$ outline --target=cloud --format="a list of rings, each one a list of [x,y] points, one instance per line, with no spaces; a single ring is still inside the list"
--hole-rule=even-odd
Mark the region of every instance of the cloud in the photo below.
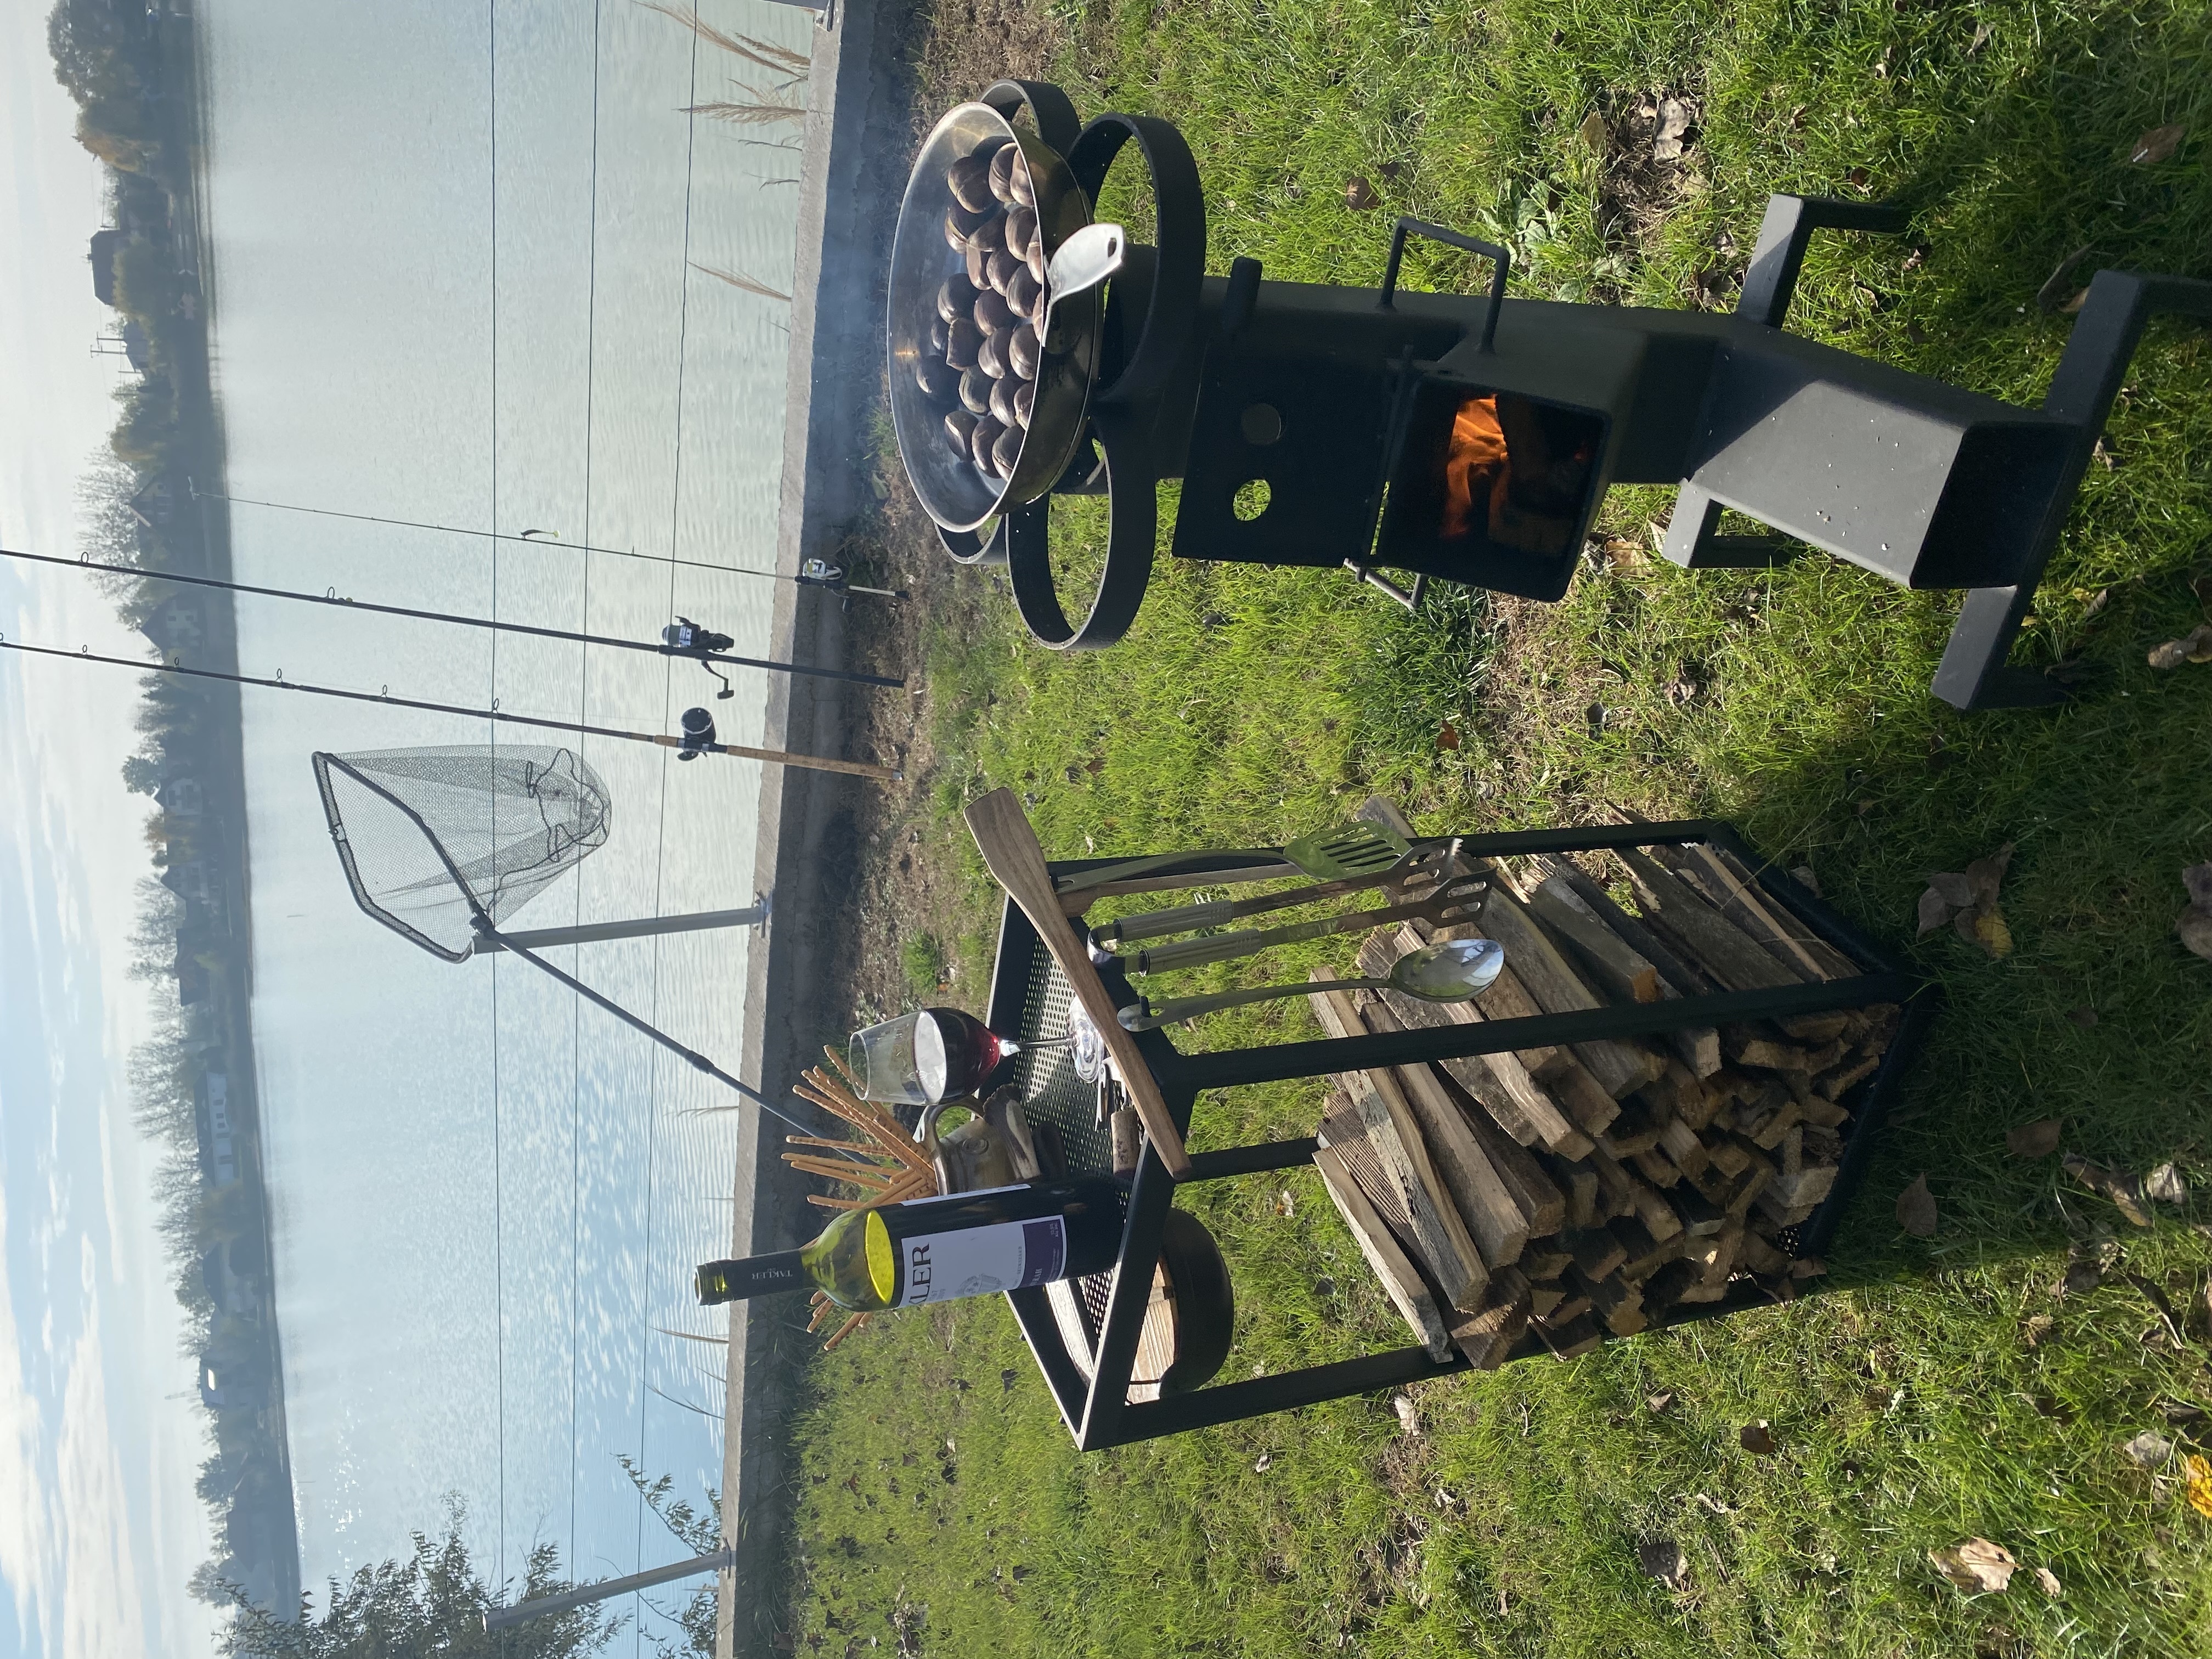
[[[28,1650],[48,1620],[52,1589],[57,1577],[56,1521],[43,1466],[46,1436],[44,1410],[25,1376],[9,1275],[0,1271],[0,1492],[10,1495],[0,1506],[0,1576],[7,1580],[18,1611],[20,1646]],[[0,1239],[7,1237],[6,1195],[0,1187]]]
[[[108,1409],[99,1322],[89,1319],[70,1358],[55,1452],[53,1506],[63,1520],[59,1567],[60,1629],[48,1632],[47,1651],[59,1659],[110,1659],[145,1650],[147,1632],[140,1595],[140,1579],[129,1522],[130,1504]],[[89,1268],[93,1248],[87,1239],[82,1247]]]

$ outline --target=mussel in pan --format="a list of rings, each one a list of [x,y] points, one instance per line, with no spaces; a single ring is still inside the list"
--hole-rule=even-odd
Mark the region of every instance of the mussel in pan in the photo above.
[[[1034,380],[1037,376],[1041,357],[1040,340],[1034,326],[1025,322],[1008,334],[1006,349],[1008,363],[1014,375],[1024,380]]]
[[[945,356],[946,362],[956,370],[970,370],[976,365],[983,339],[981,332],[971,319],[963,317],[950,325]]]
[[[963,408],[956,408],[945,413],[943,424],[945,433],[953,450],[963,457],[971,457],[971,439],[978,417]]]
[[[994,380],[1006,379],[1012,372],[1008,352],[1010,335],[1004,333],[984,335],[977,352],[975,367]]]
[[[936,400],[950,395],[957,385],[957,373],[942,358],[923,354],[916,357],[915,369],[917,385],[926,396]]]
[[[957,273],[946,280],[939,290],[936,304],[937,314],[948,325],[970,317],[979,289],[963,275]]]
[[[953,163],[947,170],[946,182],[956,204],[972,213],[982,214],[999,205],[989,185],[993,156],[980,150]]]
[[[1020,322],[1008,300],[996,292],[986,292],[978,296],[973,313],[974,322],[987,334],[994,334],[1006,331],[1018,325]]]
[[[961,375],[958,388],[959,401],[968,410],[980,417],[988,413],[990,395],[994,386],[993,378],[975,368],[969,368]]]

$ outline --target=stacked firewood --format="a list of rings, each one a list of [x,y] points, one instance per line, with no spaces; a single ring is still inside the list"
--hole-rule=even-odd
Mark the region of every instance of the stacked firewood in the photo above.
[[[1820,1265],[1796,1255],[1796,1231],[1832,1191],[1850,1121],[1852,1091],[1874,1073],[1899,1024],[1899,1009],[1886,1005],[1639,1038],[1613,1039],[1339,1075],[1333,1079],[1315,1162],[1334,1202],[1399,1310],[1437,1359],[1455,1347],[1477,1368],[1498,1366],[1532,1329],[1562,1359],[1643,1329],[1678,1307],[1757,1295],[1785,1301]],[[1360,974],[1381,979],[1400,957],[1435,938],[1479,933],[1503,944],[1507,968],[1474,1003],[1429,1003],[1395,991],[1314,993],[1313,1010],[1332,1036],[1353,1036],[1850,978],[1860,970],[1765,891],[1732,854],[1706,844],[1553,859],[1529,858],[1459,866],[1491,882],[1476,921],[1434,933],[1413,924],[1375,932],[1358,954]]]

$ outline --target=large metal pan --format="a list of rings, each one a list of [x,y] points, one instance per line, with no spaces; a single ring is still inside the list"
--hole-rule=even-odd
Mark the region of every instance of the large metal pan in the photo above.
[[[939,289],[963,264],[945,239],[944,221],[953,201],[946,174],[951,164],[981,149],[1017,144],[1028,167],[1048,259],[1069,236],[1091,223],[1091,206],[1060,153],[986,103],[974,101],[951,109],[930,133],[915,164],[896,228],[889,283],[887,342],[890,404],[901,456],[915,493],[933,521],[948,532],[966,532],[1044,494],[1066,473],[1081,441],[1097,358],[1101,293],[1097,288],[1054,304],[1042,350],[1032,415],[1012,473],[1003,483],[953,451],[943,433],[947,403],[925,394],[916,378]]]

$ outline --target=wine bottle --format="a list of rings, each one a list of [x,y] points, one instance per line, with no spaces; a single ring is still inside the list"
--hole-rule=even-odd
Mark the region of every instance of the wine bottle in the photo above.
[[[703,1264],[696,1270],[696,1289],[702,1306],[787,1291],[817,1289],[843,1308],[874,1310],[1032,1286],[1107,1270],[1117,1255],[1122,1229],[1120,1188],[1109,1181],[1041,1181],[844,1212],[811,1242],[796,1249]]]

